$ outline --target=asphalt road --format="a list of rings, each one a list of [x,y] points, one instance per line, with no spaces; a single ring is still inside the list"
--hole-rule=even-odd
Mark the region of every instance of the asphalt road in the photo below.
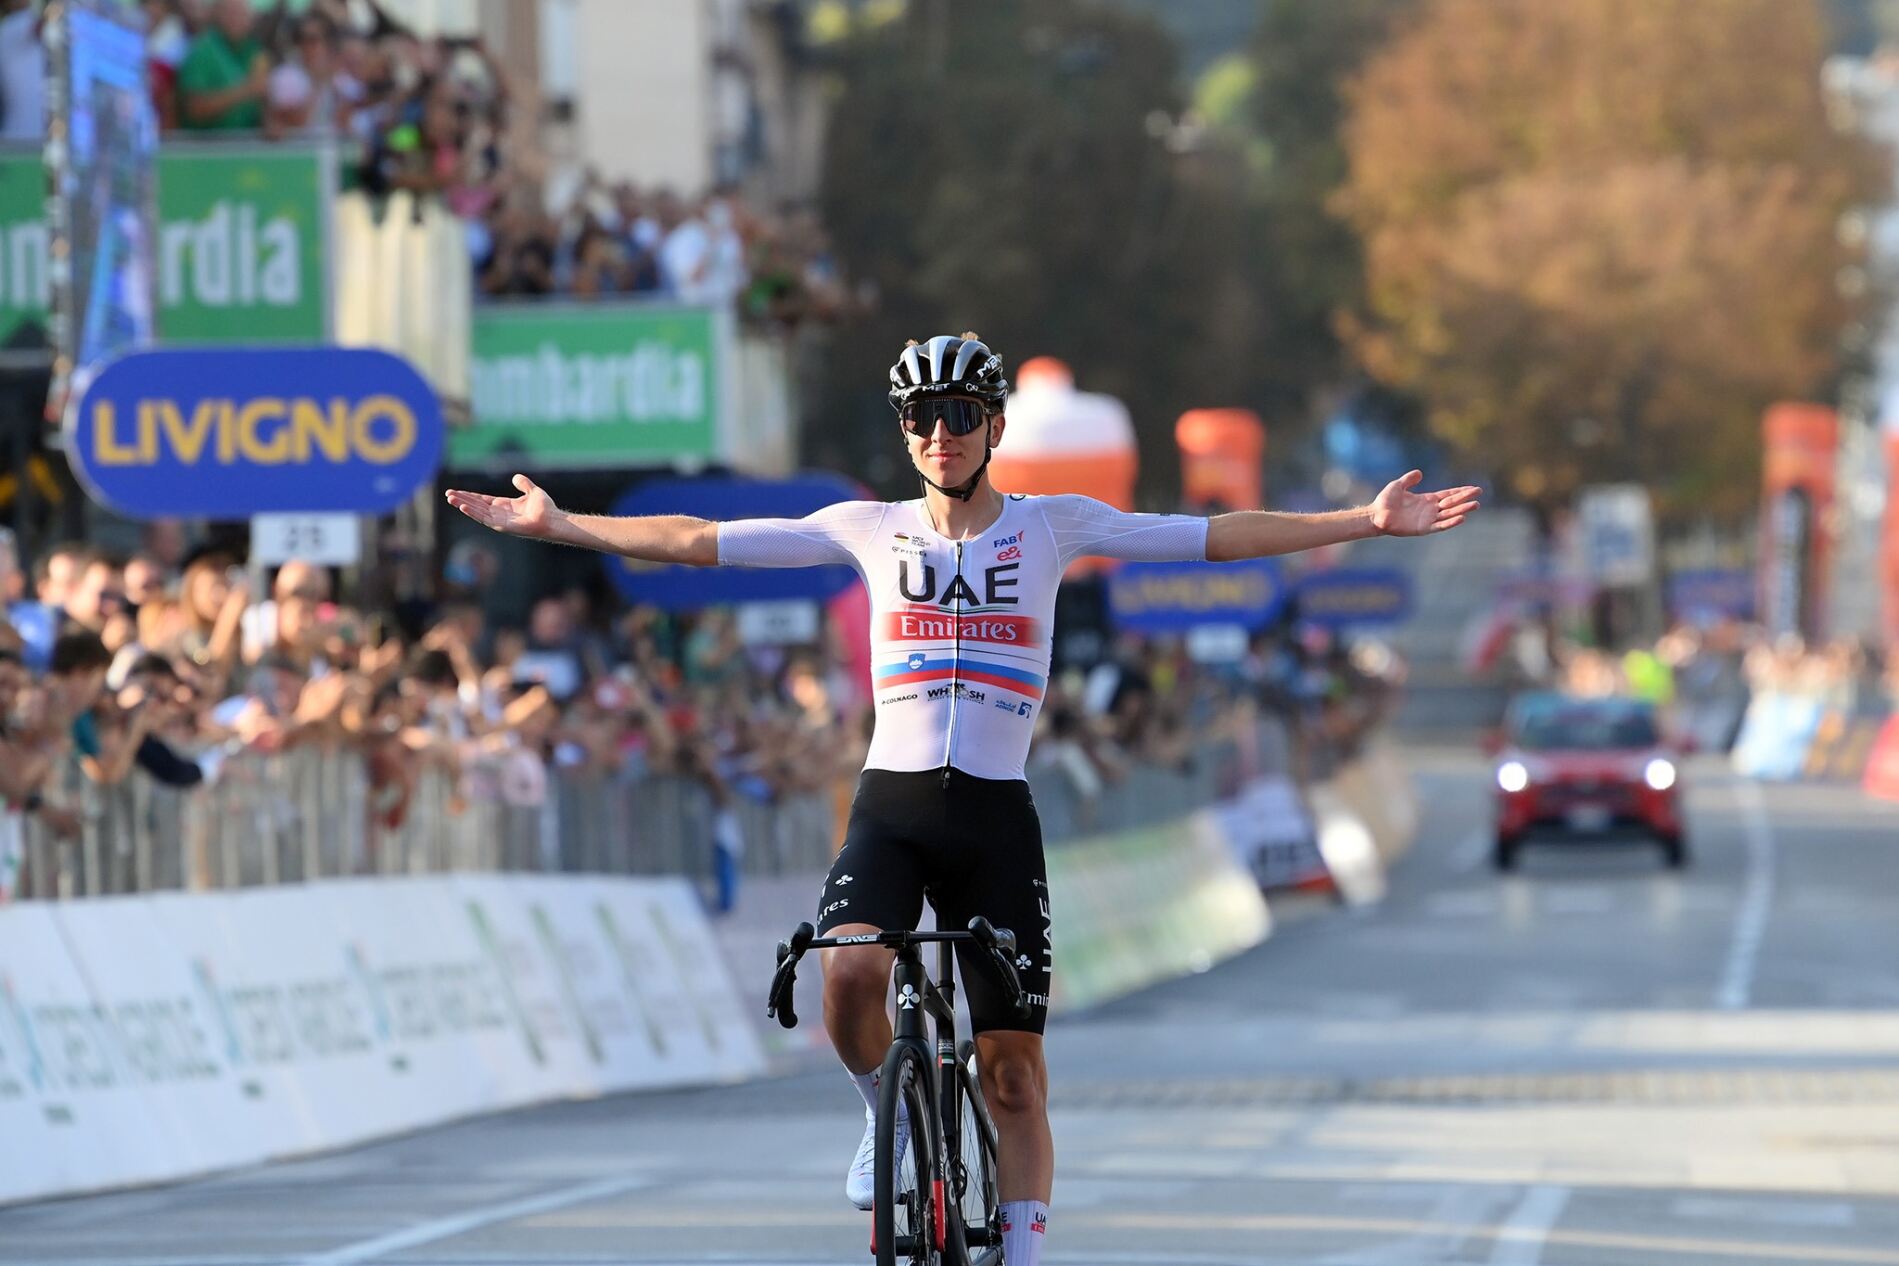
[[[1899,810],[1842,789],[1743,786],[1707,760],[1689,770],[1694,865],[1671,874],[1650,849],[1532,850],[1509,878],[1487,869],[1483,768],[1474,754],[1425,750],[1411,755],[1425,809],[1423,835],[1378,908],[1350,913],[1315,904],[1287,911],[1269,942],[1241,959],[1054,1026],[1050,1038],[1059,1170],[1045,1260],[1051,1263],[1602,1266],[1666,1263],[1899,1263],[1899,864]],[[568,1104],[478,1121],[341,1154],[162,1189],[0,1210],[0,1263],[59,1262],[94,1266],[671,1263],[822,1264],[864,1262],[868,1218],[843,1204],[840,1181],[862,1125],[854,1094],[831,1065],[751,1086]]]

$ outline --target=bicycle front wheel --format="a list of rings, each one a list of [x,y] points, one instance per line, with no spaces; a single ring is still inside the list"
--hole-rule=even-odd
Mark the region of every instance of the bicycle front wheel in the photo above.
[[[921,1050],[901,1043],[891,1049],[882,1069],[876,1127],[873,1244],[878,1266],[942,1266],[945,1240],[945,1207],[928,1092],[929,1065]]]
[[[946,1136],[943,1150],[949,1168],[948,1185],[952,1263],[987,1266],[1000,1262],[1002,1239],[997,1176],[997,1133],[981,1093],[976,1050],[972,1041],[965,1039],[959,1048],[956,1072],[956,1134],[953,1147]]]

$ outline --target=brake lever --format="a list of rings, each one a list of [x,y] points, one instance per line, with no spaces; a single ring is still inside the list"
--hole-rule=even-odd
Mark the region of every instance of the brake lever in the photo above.
[[[797,958],[792,953],[790,943],[781,940],[776,947],[777,967],[768,997],[767,1016],[778,1019],[781,1026],[787,1029],[795,1027],[797,1022],[793,1001],[795,991]]]
[[[797,1025],[794,1003],[797,964],[815,936],[815,930],[809,922],[799,924],[788,941],[780,941],[776,948],[777,968],[768,998],[767,1015],[778,1019],[782,1027],[790,1029]]]
[[[1017,949],[1017,940],[1011,929],[997,929],[985,918],[978,916],[969,923],[969,930],[978,943],[988,950],[1006,991],[1012,999],[1014,1009],[1019,1016],[1029,1016],[1032,1007],[1021,984],[1019,973],[1013,960]]]

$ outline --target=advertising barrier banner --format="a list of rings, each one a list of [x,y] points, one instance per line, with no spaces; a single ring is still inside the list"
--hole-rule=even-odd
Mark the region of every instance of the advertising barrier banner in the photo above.
[[[1824,711],[1821,699],[1769,689],[1757,691],[1751,698],[1729,757],[1734,771],[1742,776],[1773,780],[1791,780],[1801,776]]]
[[[583,305],[512,303],[477,306],[473,319],[470,369],[473,422],[452,435],[449,456],[455,468],[507,465],[544,469],[613,469],[715,462],[724,456],[718,420],[724,406],[725,351],[732,337],[729,314],[708,309],[607,302]]]
[[[763,1057],[692,890],[680,879],[474,875],[451,878],[356,879],[214,894],[182,893],[0,908],[0,1139],[0,1203],[168,1179],[334,1147],[483,1112],[565,1097],[752,1077],[763,1071]]]
[[[1235,856],[1263,890],[1295,888],[1322,888],[1332,881],[1318,848],[1315,825],[1290,777],[1283,774],[1271,774],[1248,781],[1234,797],[1209,808]]]
[[[172,1137],[143,1085],[128,1080],[115,1032],[69,952],[50,904],[19,904],[0,909],[0,1140],[0,1203],[42,1197],[75,1190],[158,1180],[175,1172],[180,1159]]]
[[[293,143],[192,145],[167,138],[157,156],[156,317],[160,342],[221,343],[322,343],[329,335],[328,195],[334,186],[332,154],[326,146]],[[45,218],[47,186],[40,145],[0,149],[0,345],[10,341],[25,324],[46,325],[50,308],[49,233]]]
[[[1267,905],[1254,878],[1240,867],[1216,817],[1204,811],[1180,822],[1078,842],[1049,850],[1048,863],[1055,965],[1053,1002],[1058,1011],[1085,1008],[1154,982],[1199,971],[1263,941],[1272,927]]]
[[[1108,579],[1109,608],[1113,621],[1120,629],[1149,634],[1179,634],[1197,626],[1227,624],[1255,630],[1269,623],[1285,605],[1286,591],[1278,565],[1268,558],[1229,563],[1179,562],[1131,562],[1116,569]]]
[[[382,513],[396,508],[434,475],[440,459],[444,428],[437,396],[408,363],[385,351],[331,347],[153,351],[130,353],[107,364],[68,412],[66,435],[70,459],[92,495],[125,516],[141,519],[172,516],[230,520],[267,512],[329,512]]]

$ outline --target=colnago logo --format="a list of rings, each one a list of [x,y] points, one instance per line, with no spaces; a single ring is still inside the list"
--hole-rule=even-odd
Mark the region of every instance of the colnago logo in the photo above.
[[[907,984],[902,987],[898,1000],[901,1009],[914,1009],[919,1005],[921,998],[914,986]]]
[[[917,693],[911,692],[909,693],[884,697],[879,700],[880,703],[887,704],[891,704],[915,700],[919,697]]]
[[[257,206],[219,200],[202,220],[165,223],[160,230],[160,301],[168,307],[189,301],[211,307],[269,306],[290,307],[303,302],[302,246],[295,222],[282,215],[260,222]]]
[[[1038,640],[1039,624],[1033,617],[1013,615],[960,615],[932,608],[891,611],[884,616],[883,635],[887,640],[971,641],[1015,645],[1030,645]]]
[[[476,418],[551,424],[632,422],[636,423],[698,418],[706,411],[709,373],[703,357],[695,350],[645,342],[622,354],[564,354],[554,342],[542,342],[533,352],[474,359],[470,366],[473,407]]]

